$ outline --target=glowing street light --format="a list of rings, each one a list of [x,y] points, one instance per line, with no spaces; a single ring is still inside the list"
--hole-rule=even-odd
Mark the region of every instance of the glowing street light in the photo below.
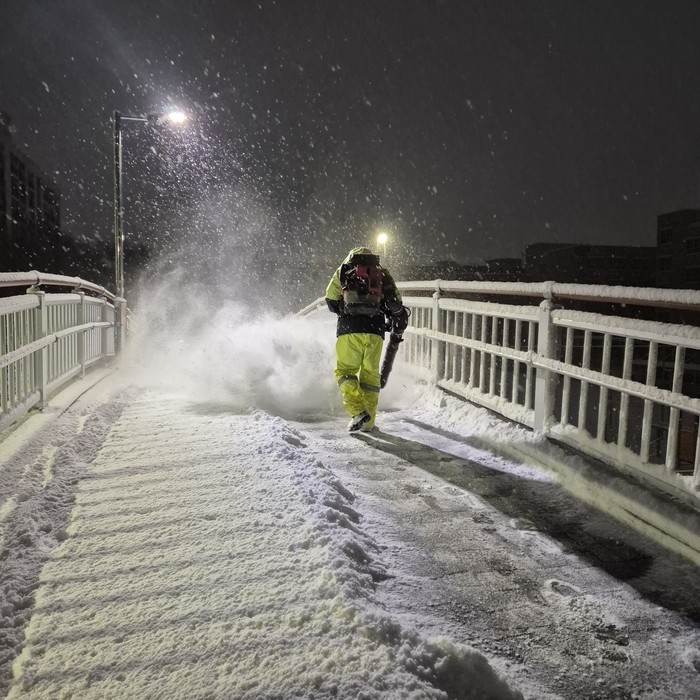
[[[124,297],[124,245],[122,191],[122,121],[128,121],[152,124],[161,124],[167,122],[174,125],[181,125],[187,121],[187,115],[179,111],[149,114],[145,116],[125,115],[115,110],[113,115],[114,129],[114,225],[115,247],[115,323],[116,330],[115,343],[115,353],[119,354],[124,347],[126,336],[126,301]]]
[[[388,238],[388,234],[385,232],[380,232],[377,237],[377,243],[382,246],[382,256],[385,260],[386,256],[386,246]],[[386,262],[386,260],[383,261]]]
[[[174,111],[165,115],[165,118],[173,124],[178,125],[185,123],[187,120],[187,116],[185,113],[178,111]]]

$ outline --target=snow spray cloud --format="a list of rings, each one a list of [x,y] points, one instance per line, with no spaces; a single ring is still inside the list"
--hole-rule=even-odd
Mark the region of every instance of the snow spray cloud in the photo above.
[[[180,270],[173,270],[164,277],[134,309],[134,334],[125,357],[129,378],[138,385],[162,392],[184,395],[204,410],[242,412],[255,407],[286,418],[298,419],[344,415],[333,373],[335,337],[335,317],[324,310],[307,317],[266,312],[236,301],[219,301],[183,283],[188,276]],[[416,399],[418,388],[415,382],[406,376],[399,362],[394,370],[388,387],[380,396],[380,409],[403,407]]]
[[[238,412],[254,407],[279,415],[293,417],[336,411],[339,406],[332,371],[332,359],[334,335],[330,319],[309,319],[270,313],[237,301],[222,301],[182,283],[189,275],[177,269],[170,272],[134,310],[134,336],[129,345],[127,357],[131,379],[137,384],[157,390],[185,395],[197,404]]]

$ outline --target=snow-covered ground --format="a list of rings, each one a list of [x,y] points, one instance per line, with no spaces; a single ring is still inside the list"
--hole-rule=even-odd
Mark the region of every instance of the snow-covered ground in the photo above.
[[[700,683],[700,583],[695,566],[575,498],[560,480],[530,459],[515,461],[498,443],[526,443],[534,450],[538,439],[484,411],[419,385],[398,367],[382,400],[378,434],[348,436],[331,374],[333,331],[328,319],[250,319],[243,311],[229,308],[205,327],[183,326],[177,337],[163,320],[142,310],[141,319],[151,332],[132,348],[128,366],[55,414],[33,434],[22,425],[0,445],[0,519],[3,537],[0,600],[0,661],[12,677],[4,685],[11,698],[541,698],[696,698]]]

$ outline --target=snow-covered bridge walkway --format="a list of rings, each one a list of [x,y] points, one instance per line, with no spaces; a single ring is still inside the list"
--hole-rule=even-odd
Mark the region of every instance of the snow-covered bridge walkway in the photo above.
[[[213,398],[206,400],[152,386],[119,386],[111,376],[76,400],[61,398],[48,408],[36,433],[27,422],[4,442],[0,475],[2,534],[2,659],[11,677],[2,683],[12,698],[520,698],[695,698],[700,677],[700,584],[695,566],[574,498],[545,470],[497,456],[497,440],[528,440],[527,433],[477,409],[423,387],[420,398],[381,415],[381,434],[347,436],[342,416],[327,412],[300,421]]]

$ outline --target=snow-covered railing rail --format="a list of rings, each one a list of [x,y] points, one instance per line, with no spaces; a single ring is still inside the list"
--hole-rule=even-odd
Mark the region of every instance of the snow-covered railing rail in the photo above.
[[[402,349],[403,360],[420,369],[440,387],[533,428],[627,472],[650,481],[700,507],[700,328],[562,309],[567,300],[684,309],[700,311],[700,291],[544,283],[540,284],[481,282],[433,281],[399,283],[405,303],[413,311]],[[320,298],[301,312],[310,314],[324,302]],[[531,306],[519,296],[533,298]],[[526,302],[500,304],[497,300]]]
[[[84,290],[92,292],[113,302],[115,298],[113,294],[103,287],[77,277],[40,273],[36,271],[30,271],[28,272],[22,272],[0,273],[0,287],[32,287],[49,286],[68,287],[77,291]]]
[[[34,273],[0,273],[0,287],[30,286],[29,294],[0,298],[0,431],[37,404],[43,405],[50,394],[100,360],[114,353],[114,307],[105,297],[115,298],[100,287],[75,278]],[[100,297],[87,296],[83,291],[64,294],[48,294],[35,288],[37,284],[86,289],[105,294]]]

